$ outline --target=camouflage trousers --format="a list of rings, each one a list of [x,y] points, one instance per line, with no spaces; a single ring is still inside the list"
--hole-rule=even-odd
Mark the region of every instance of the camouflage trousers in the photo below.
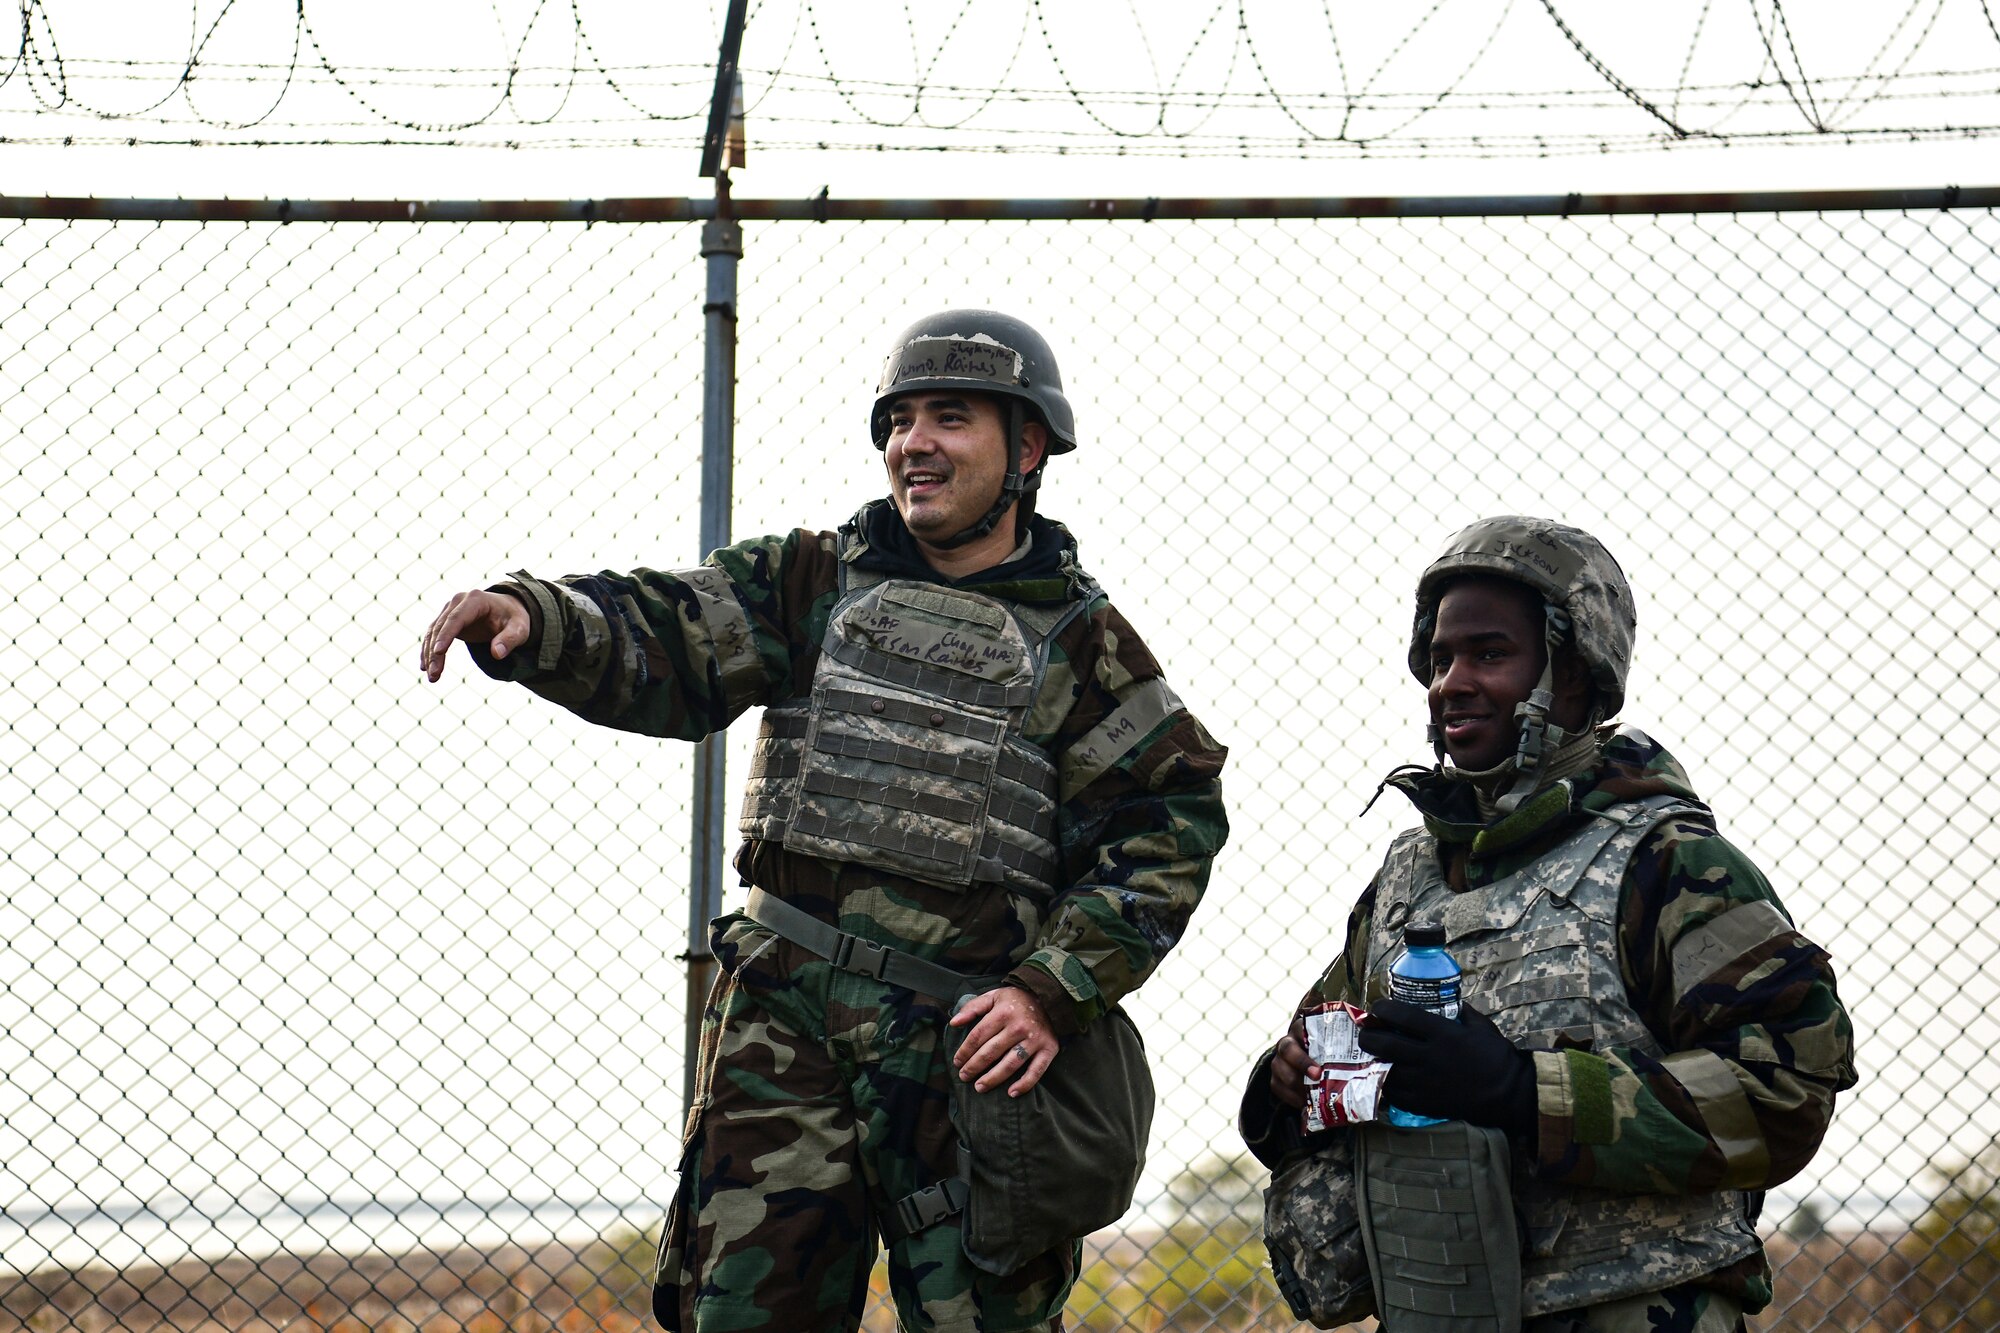
[[[950,1079],[939,1000],[839,970],[737,913],[717,919],[711,934],[720,970],[704,1014],[697,1093],[688,1117],[679,1188],[670,1207],[656,1276],[655,1313],[672,1333],[716,1333],[720,1330],[857,1330],[879,1244],[879,1220],[896,1200],[956,1173],[956,1135],[949,1118]],[[964,1256],[954,1218],[888,1244],[888,1277],[902,1329],[958,1333],[1056,1330],[1081,1257],[1076,1245],[1044,1255],[1004,1278],[975,1269]]]
[[[1663,1291],[1643,1294],[1580,1309],[1531,1317],[1525,1322],[1522,1333],[1741,1333],[1746,1328],[1742,1305],[1728,1294],[1702,1287],[1684,1285]]]

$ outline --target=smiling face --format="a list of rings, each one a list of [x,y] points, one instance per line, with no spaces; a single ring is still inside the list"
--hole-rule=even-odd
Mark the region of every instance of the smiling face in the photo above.
[[[892,500],[908,528],[935,565],[945,550],[938,545],[978,522],[1001,495],[1007,471],[1006,415],[996,397],[984,393],[919,392],[893,401],[888,410],[889,430],[884,452]],[[1012,522],[1002,521],[992,533],[950,553],[950,564],[965,565],[968,557],[994,564],[1015,548]],[[1047,438],[1041,425],[1031,421],[1023,427],[1021,468],[1024,476],[1040,463]]]
[[[1514,754],[1520,735],[1514,709],[1527,700],[1540,679],[1544,653],[1541,596],[1524,585],[1501,579],[1463,578],[1448,585],[1440,599],[1430,649],[1429,717],[1440,729],[1446,754],[1459,769],[1477,772],[1495,767]],[[1558,654],[1550,720],[1570,731],[1582,727],[1588,718],[1588,684],[1571,653]]]

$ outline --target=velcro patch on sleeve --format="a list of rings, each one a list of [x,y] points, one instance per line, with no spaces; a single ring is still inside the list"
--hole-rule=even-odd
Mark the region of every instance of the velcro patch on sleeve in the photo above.
[[[1677,994],[1685,994],[1735,960],[1747,956],[1770,941],[1796,931],[1774,903],[1761,899],[1739,905],[1688,932],[1674,944],[1672,952],[1673,983]]]
[[[1183,707],[1180,699],[1163,679],[1156,677],[1128,690],[1117,709],[1060,755],[1059,764],[1064,792],[1078,791],[1111,768],[1146,737]]]
[[[1568,1051],[1563,1054],[1568,1064],[1574,1111],[1574,1138],[1578,1143],[1609,1144],[1615,1140],[1615,1115],[1609,1067],[1603,1059],[1581,1051]]]

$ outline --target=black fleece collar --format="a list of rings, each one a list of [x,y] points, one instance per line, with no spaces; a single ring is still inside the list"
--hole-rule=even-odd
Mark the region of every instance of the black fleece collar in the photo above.
[[[869,502],[840,530],[842,556],[857,568],[892,576],[982,590],[1015,601],[1057,603],[1074,599],[1085,580],[1077,561],[1075,538],[1061,525],[1036,513],[1027,524],[1033,539],[1024,555],[955,580],[947,578],[931,567],[891,501],[885,498]]]

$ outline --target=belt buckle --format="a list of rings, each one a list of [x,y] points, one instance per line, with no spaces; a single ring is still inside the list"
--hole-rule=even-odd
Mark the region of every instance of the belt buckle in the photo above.
[[[919,1190],[896,1201],[892,1208],[905,1234],[915,1234],[963,1211],[967,1191],[962,1179],[949,1179]]]
[[[852,935],[843,934],[840,945],[832,961],[837,968],[878,980],[882,979],[890,957],[894,951],[887,946],[874,943]]]

